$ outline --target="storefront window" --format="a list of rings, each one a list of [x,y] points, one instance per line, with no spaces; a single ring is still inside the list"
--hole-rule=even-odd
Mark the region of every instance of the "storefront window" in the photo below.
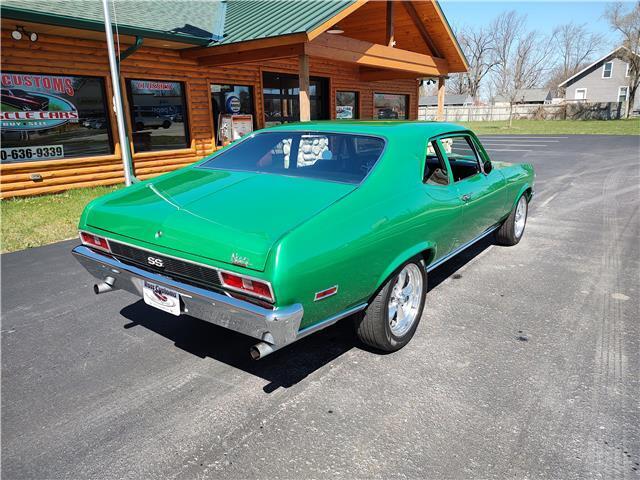
[[[1,76],[0,109],[1,154],[0,159],[2,163],[11,163],[69,158],[111,154],[113,150],[105,101],[104,84],[102,78],[3,72]]]
[[[408,95],[379,93],[374,93],[374,116],[378,119],[407,119],[408,105]]]
[[[131,115],[134,148],[136,152],[177,149],[188,147],[186,105],[183,84],[179,82],[127,79],[127,86]]]
[[[214,128],[217,136],[220,120],[218,116],[222,114],[245,115],[254,115],[253,104],[253,90],[251,86],[233,85],[211,84],[211,95],[213,111]],[[218,144],[222,143],[218,138]],[[254,118],[254,129],[255,127],[255,116]]]
[[[336,94],[336,119],[355,119],[359,118],[358,105],[359,101],[358,92],[352,91],[338,91]]]

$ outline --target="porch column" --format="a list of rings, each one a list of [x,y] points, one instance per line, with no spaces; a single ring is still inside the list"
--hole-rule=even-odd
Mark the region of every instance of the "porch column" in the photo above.
[[[310,105],[309,86],[310,82],[309,77],[309,57],[305,54],[301,54],[299,57],[299,99],[300,121],[310,121]]]
[[[438,85],[437,108],[437,121],[443,121],[444,115],[445,88],[445,77],[441,75],[438,79]]]

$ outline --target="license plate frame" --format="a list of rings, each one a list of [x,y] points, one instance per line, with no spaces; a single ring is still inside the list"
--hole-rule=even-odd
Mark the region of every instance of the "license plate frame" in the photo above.
[[[143,285],[143,299],[146,304],[175,316],[179,316],[181,313],[181,301],[179,292],[165,286],[144,280]]]

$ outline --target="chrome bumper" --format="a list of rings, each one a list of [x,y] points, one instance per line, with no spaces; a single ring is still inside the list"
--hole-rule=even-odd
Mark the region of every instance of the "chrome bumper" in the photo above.
[[[102,254],[82,245],[74,248],[72,253],[82,266],[96,278],[102,281],[110,277],[109,284],[113,290],[124,290],[142,297],[144,279],[162,285],[179,292],[183,302],[182,313],[250,336],[263,341],[277,349],[295,341],[298,337],[299,329],[303,313],[302,304],[296,304],[271,310],[219,293],[193,286],[123,263],[107,254]]]

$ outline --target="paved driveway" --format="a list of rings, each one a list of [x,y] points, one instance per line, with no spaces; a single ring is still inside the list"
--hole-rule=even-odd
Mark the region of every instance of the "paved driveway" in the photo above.
[[[255,363],[247,359],[251,339],[191,318],[176,318],[148,308],[135,297],[123,292],[95,296],[90,290],[91,279],[68,254],[74,241],[2,256],[2,471],[4,478],[193,478],[410,477],[451,478],[474,477],[639,478],[640,259],[640,137],[484,137],[493,158],[532,162],[537,170],[537,193],[523,242],[509,249],[483,243],[432,272],[425,316],[410,346],[394,354],[380,355],[360,348],[346,321]]]

